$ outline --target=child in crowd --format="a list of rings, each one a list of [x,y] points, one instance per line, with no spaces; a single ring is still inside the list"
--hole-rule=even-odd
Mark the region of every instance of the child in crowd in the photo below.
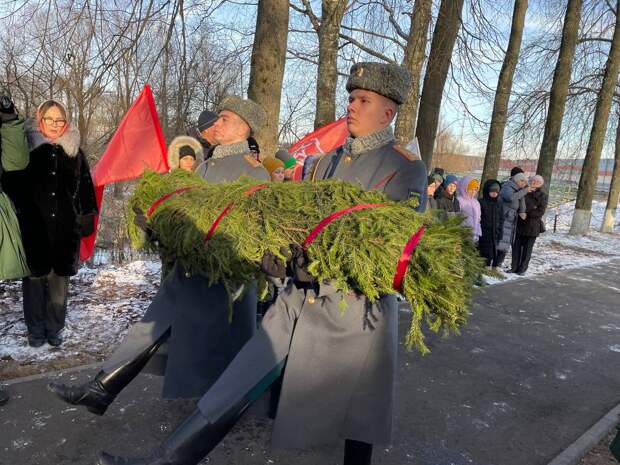
[[[283,182],[285,179],[285,168],[284,164],[280,159],[273,157],[267,157],[263,159],[263,165],[271,177],[272,182]]]
[[[474,241],[477,243],[481,235],[480,221],[481,215],[480,205],[477,199],[477,197],[480,187],[479,181],[469,176],[465,176],[458,181],[457,196],[461,214],[464,216],[463,224],[471,228]]]
[[[479,249],[481,256],[485,258],[486,264],[494,269],[501,265],[505,257],[506,253],[497,248],[502,237],[504,217],[503,203],[499,198],[499,193],[501,189],[500,183],[496,180],[492,179],[485,182],[480,202],[481,212],[480,227],[481,225],[481,236],[479,240]]]
[[[456,195],[458,180],[456,176],[450,174],[445,177],[443,188],[439,193],[438,189],[435,194],[435,197],[437,201],[437,208],[444,211],[448,215],[453,215],[460,212],[460,207]]]

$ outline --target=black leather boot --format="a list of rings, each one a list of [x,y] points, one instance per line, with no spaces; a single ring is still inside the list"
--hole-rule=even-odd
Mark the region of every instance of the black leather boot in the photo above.
[[[345,442],[345,449],[343,465],[371,465],[372,455],[372,444],[354,440],[347,439]]]
[[[246,399],[239,404],[228,410],[223,416],[213,423],[208,422],[198,409],[192,414],[180,425],[175,430],[149,458],[128,458],[115,456],[102,452],[98,458],[97,465],[194,465],[199,463],[224,437],[236,423],[250,404]]]
[[[110,372],[100,371],[92,381],[78,386],[70,386],[58,383],[48,383],[48,389],[68,404],[86,406],[87,410],[98,415],[103,415],[108,407],[119,393],[137,376],[151,358],[168,338],[170,334],[169,329],[153,344],[147,348],[132,360]]]

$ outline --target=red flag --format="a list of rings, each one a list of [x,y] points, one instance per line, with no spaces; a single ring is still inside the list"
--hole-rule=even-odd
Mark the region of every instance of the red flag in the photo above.
[[[289,153],[296,158],[297,162],[294,173],[294,180],[301,180],[304,161],[307,157],[311,155],[328,153],[343,145],[349,134],[346,122],[346,117],[343,117],[322,127],[307,135],[302,139],[296,143],[289,149]]]
[[[111,183],[125,181],[137,178],[148,168],[160,172],[168,172],[167,156],[167,150],[164,137],[161,129],[150,86],[146,85],[141,93],[133,103],[123,118],[102,156],[91,172],[95,188],[99,210],[101,213],[101,202],[105,185]],[[86,260],[92,255],[96,238],[96,227],[95,233],[82,239],[80,250],[80,260]],[[95,224],[99,223],[96,217]]]

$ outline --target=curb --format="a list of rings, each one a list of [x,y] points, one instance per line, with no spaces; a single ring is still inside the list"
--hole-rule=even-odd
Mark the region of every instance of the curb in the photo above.
[[[14,378],[7,380],[0,381],[0,385],[9,386],[26,382],[34,381],[39,380],[45,378],[49,378],[56,375],[60,373],[66,374],[80,371],[89,369],[93,369],[101,366],[102,362],[98,362],[90,364],[81,365],[55,371],[51,371],[27,376],[18,378]]]
[[[547,465],[577,465],[580,460],[606,436],[619,422],[620,410],[620,404],[618,404],[582,435],[551,461]]]

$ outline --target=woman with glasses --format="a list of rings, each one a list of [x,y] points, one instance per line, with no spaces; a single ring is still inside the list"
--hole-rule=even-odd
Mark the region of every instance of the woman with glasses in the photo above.
[[[11,173],[11,196],[16,205],[27,262],[32,275],[23,280],[23,304],[29,344],[34,347],[41,347],[46,341],[54,347],[63,343],[62,333],[65,323],[69,277],[77,273],[80,238],[92,234],[94,227],[94,217],[97,211],[94,189],[87,160],[80,148],[80,135],[78,129],[67,121],[68,116],[65,107],[57,100],[47,100],[38,107],[36,118],[26,121],[25,128],[30,154],[30,162],[26,169]]]

